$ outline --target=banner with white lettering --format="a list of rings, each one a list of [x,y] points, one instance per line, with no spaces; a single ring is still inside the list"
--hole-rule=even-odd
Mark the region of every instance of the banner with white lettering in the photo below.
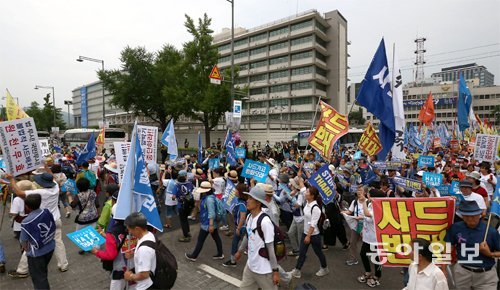
[[[268,174],[270,170],[270,166],[259,162],[248,159],[247,159],[244,164],[244,165],[241,176],[248,178],[252,178],[258,182],[265,182],[267,178]]]
[[[158,129],[157,127],[138,125],[137,126],[138,135],[141,147],[143,150],[144,158],[146,163],[157,163],[157,155],[158,133]]]
[[[313,174],[308,180],[311,185],[318,189],[325,205],[332,202],[336,194],[336,189],[334,179],[330,171],[329,172],[328,164],[326,164]]]
[[[41,155],[45,157],[46,156],[50,155],[49,144],[47,139],[41,139],[40,141],[39,139],[39,144],[41,152]]]
[[[129,142],[114,142],[113,145],[115,150],[116,162],[118,166],[119,170],[118,174],[119,180],[119,182],[121,185],[127,159],[129,155],[131,143]]]
[[[476,160],[483,161],[494,162],[497,156],[499,155],[498,148],[500,140],[500,136],[481,134],[476,134],[476,140],[474,152],[474,157]]]

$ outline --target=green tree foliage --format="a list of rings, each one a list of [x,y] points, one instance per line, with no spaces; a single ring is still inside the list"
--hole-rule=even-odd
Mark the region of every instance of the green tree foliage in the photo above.
[[[348,116],[349,121],[350,125],[364,125],[366,121],[363,117],[362,109],[363,108],[359,107],[358,111],[350,112]]]
[[[26,114],[33,118],[35,122],[38,131],[45,131],[50,132],[52,127],[54,126],[53,116],[54,112],[54,107],[51,101],[51,95],[49,92],[44,99],[44,103],[42,108],[36,101],[32,102],[30,107],[26,111],[25,109]],[[56,108],[56,126],[62,130],[66,130],[66,124],[63,119],[62,112],[62,108]]]

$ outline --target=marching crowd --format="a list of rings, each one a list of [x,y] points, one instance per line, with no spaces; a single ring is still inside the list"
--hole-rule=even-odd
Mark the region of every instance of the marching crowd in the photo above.
[[[316,276],[323,277],[333,273],[323,252],[339,241],[345,253],[345,266],[350,267],[361,262],[364,270],[356,280],[370,287],[382,287],[382,267],[378,255],[372,204],[373,198],[432,198],[442,196],[436,188],[423,186],[422,191],[410,191],[393,182],[394,177],[401,176],[421,182],[424,172],[442,173],[444,185],[457,180],[464,200],[457,203],[455,221],[446,234],[445,241],[451,243],[456,251],[454,262],[458,261],[451,272],[434,263],[429,241],[423,238],[412,239],[416,255],[411,254],[414,263],[403,269],[402,289],[448,289],[448,276],[452,274],[456,289],[497,289],[498,279],[496,260],[500,255],[500,237],[496,229],[497,219],[488,214],[497,185],[500,163],[477,162],[467,150],[452,151],[448,148],[439,148],[424,155],[435,155],[435,166],[420,167],[409,152],[400,169],[379,169],[375,166],[376,156],[357,156],[354,148],[338,148],[328,161],[312,152],[298,150],[296,142],[284,142],[271,146],[268,141],[264,146],[244,143],[240,146],[246,149],[246,157],[271,166],[265,182],[260,183],[242,176],[243,159],[235,166],[229,166],[222,155],[220,167],[210,168],[208,160],[215,155],[211,153],[200,163],[197,155],[187,155],[177,161],[146,165],[157,207],[164,216],[164,229],[172,228],[172,219],[179,219],[182,230],[177,242],[190,242],[192,238],[189,220],[198,220],[200,228],[195,247],[180,258],[195,262],[200,255],[207,237],[211,236],[217,246],[213,258],[226,267],[238,267],[243,254],[248,255],[243,270],[241,289],[275,289],[301,277],[305,260],[310,246],[318,260]],[[15,178],[7,174],[1,182],[15,194],[10,207],[14,234],[22,246],[22,255],[8,259],[19,260],[17,268],[7,272],[13,278],[31,277],[35,289],[50,289],[47,266],[54,254],[60,272],[68,271],[68,264],[61,231],[61,218],[74,218],[76,230],[91,225],[105,238],[105,245],[90,250],[110,273],[110,289],[144,289],[171,288],[175,281],[175,271],[165,271],[169,256],[158,257],[165,253],[143,214],[135,212],[124,220],[113,219],[120,188],[118,176],[119,169],[113,152],[102,151],[100,155],[76,166],[75,162],[79,149],[64,147],[60,153],[53,154],[45,160],[44,166],[30,173]],[[308,182],[309,177],[325,164],[334,178],[336,194],[332,202],[324,203],[319,190]],[[229,182],[236,188],[236,201],[231,211],[227,211],[221,201]],[[279,262],[286,256],[297,257],[294,269],[283,269]],[[472,263],[463,248],[478,245],[479,252]],[[232,236],[230,253],[224,251],[220,234]],[[122,251],[128,242],[127,234],[136,238],[135,250]],[[376,176],[366,183],[361,176],[368,168]],[[0,273],[5,271],[5,257],[0,243]],[[346,225],[345,216],[350,216],[358,222],[353,227]],[[39,228],[35,224],[54,225]]]

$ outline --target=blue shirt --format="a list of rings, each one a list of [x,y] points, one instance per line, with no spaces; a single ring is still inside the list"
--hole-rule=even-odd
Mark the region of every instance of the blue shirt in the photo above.
[[[37,249],[34,247],[30,246],[30,238],[27,232],[24,228],[23,224],[28,223],[37,223],[37,219],[39,219],[41,214],[43,210],[38,208],[37,210],[33,211],[23,220],[22,225],[22,229],[20,235],[20,240],[21,244],[29,243],[26,251],[26,255],[30,257],[37,257],[42,256],[54,250],[55,248],[55,241],[52,236],[51,240]],[[52,216],[49,211],[45,209],[50,216],[51,222],[53,223],[52,226],[55,227],[55,222]],[[29,232],[32,236],[36,236],[37,233]],[[40,228],[40,226],[32,227],[33,228]]]
[[[217,229],[217,225],[215,217],[216,214],[215,209],[215,195],[205,195],[201,198],[200,207],[200,221],[201,229],[207,231],[209,227],[210,221],[210,219],[213,219],[213,224],[215,229]]]
[[[246,201],[242,199],[238,198],[236,205],[233,210],[234,222],[236,227],[238,226],[241,218],[241,214],[247,212],[246,203]]]
[[[61,192],[69,192],[73,195],[77,195],[78,194],[78,190],[77,189],[75,180],[70,179],[66,179],[68,180],[61,186]]]
[[[479,245],[483,240],[486,229],[486,224],[480,220],[479,224],[473,229],[469,228],[463,221],[452,224],[445,237],[445,241],[450,243],[456,246],[457,256],[459,264],[471,267],[480,268],[487,268],[495,265],[495,259],[493,258],[487,257],[479,253]],[[490,227],[488,233],[486,241],[489,247],[491,252],[498,251],[500,250],[500,237],[498,232],[492,227]],[[475,257],[474,247],[476,247],[479,255]],[[468,259],[468,255],[470,260],[477,261],[477,263],[466,262]],[[462,247],[467,248],[467,249],[462,256]]]

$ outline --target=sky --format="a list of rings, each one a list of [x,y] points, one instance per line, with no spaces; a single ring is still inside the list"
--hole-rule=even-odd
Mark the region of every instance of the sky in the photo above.
[[[225,0],[187,0],[183,1],[157,0],[134,1],[130,0],[88,0],[84,1],[64,0],[19,0],[0,2],[0,35],[0,96],[5,96],[6,87],[14,97],[18,97],[21,106],[28,106],[33,100],[43,104],[43,97],[51,90],[34,90],[35,85],[55,86],[56,105],[66,110],[63,100],[71,100],[72,90],[80,86],[97,80],[96,71],[101,68],[99,63],[75,61],[80,55],[105,60],[105,69],[120,69],[120,53],[125,46],[142,46],[151,51],[157,51],[166,43],[179,47],[191,39],[184,26],[185,14],[197,19],[205,13],[212,19],[212,28],[216,33],[231,25],[231,4]],[[500,0],[420,0],[416,1],[396,0],[235,0],[235,27],[251,28],[312,9],[322,13],[338,9],[348,22],[349,55],[349,78],[354,82],[359,82],[363,77],[381,38],[385,39],[388,58],[392,60],[392,48],[395,44],[405,83],[413,80],[415,37],[426,37],[426,78],[443,67],[474,62],[484,66],[495,75],[495,83],[500,85]]]

